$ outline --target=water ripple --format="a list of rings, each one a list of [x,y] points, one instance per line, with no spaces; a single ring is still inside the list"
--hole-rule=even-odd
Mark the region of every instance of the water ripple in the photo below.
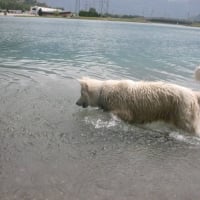
[[[75,79],[84,76],[94,77],[100,79],[121,79],[126,78],[136,80],[165,80],[189,87],[199,89],[199,84],[193,80],[193,71],[199,63],[200,29],[187,27],[129,23],[46,18],[0,17],[0,106],[0,199],[70,199],[117,199],[187,199],[199,199],[199,189],[200,178],[199,171],[200,161],[199,157],[200,143],[199,138],[181,132],[162,124],[150,124],[143,126],[126,124],[108,113],[95,109],[82,109],[77,107],[75,103],[80,94],[80,85]]]

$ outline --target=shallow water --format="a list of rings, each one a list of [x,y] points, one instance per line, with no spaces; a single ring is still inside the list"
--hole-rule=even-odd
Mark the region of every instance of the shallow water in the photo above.
[[[182,132],[159,122],[143,126],[126,124],[110,114],[97,109],[82,109],[76,106],[75,103],[80,93],[80,88],[76,78],[87,76],[103,79],[113,78],[118,79],[127,78],[135,80],[165,80],[198,90],[200,85],[192,79],[195,67],[200,64],[200,29],[179,26],[110,22],[70,20],[62,19],[26,18],[0,17],[0,178],[0,199],[50,199],[54,200],[69,199],[99,199],[131,199],[175,199],[179,200],[200,199],[200,138]]]

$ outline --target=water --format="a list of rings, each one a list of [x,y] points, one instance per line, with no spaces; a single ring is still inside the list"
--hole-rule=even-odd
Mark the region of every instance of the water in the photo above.
[[[117,79],[128,78],[134,80],[165,80],[194,89],[199,90],[199,84],[193,80],[193,73],[196,66],[200,64],[200,29],[180,26],[127,23],[58,19],[1,17],[0,22],[0,199],[4,200],[11,199],[35,199],[40,200],[83,199],[116,199],[142,199],[174,199],[179,200],[200,199],[200,138],[181,132],[161,123],[155,123],[142,126],[126,124],[110,114],[97,109],[82,109],[74,105],[80,94],[80,87],[76,79],[85,76],[102,79]]]

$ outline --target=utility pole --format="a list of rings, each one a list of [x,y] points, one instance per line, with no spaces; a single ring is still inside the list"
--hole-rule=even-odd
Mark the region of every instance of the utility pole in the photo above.
[[[85,0],[85,11],[88,11],[89,9],[89,4],[88,0]]]
[[[99,0],[100,12],[101,17],[103,13],[103,0]]]
[[[96,9],[96,2],[95,1],[97,0],[92,0],[91,3],[91,7]]]
[[[100,12],[101,16],[104,14],[109,12],[109,0],[99,0],[100,10]]]
[[[109,0],[107,0],[106,3],[106,14],[109,14]]]
[[[80,0],[76,0],[75,5],[75,12],[77,16],[79,16],[80,6]]]

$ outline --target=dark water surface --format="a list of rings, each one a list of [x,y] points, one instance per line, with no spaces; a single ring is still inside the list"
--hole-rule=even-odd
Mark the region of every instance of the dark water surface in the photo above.
[[[200,200],[200,138],[173,129],[161,123],[156,123],[144,126],[129,125],[98,109],[82,109],[77,107],[75,103],[80,93],[80,88],[76,78],[87,76],[102,79],[114,78],[116,79],[127,78],[135,80],[161,80],[168,81],[199,90],[200,85],[193,80],[193,72],[196,66],[200,64],[200,29],[179,26],[143,24],[56,19],[0,17],[0,200],[24,199],[49,200],[134,200],[166,200],[170,199],[179,200]]]

